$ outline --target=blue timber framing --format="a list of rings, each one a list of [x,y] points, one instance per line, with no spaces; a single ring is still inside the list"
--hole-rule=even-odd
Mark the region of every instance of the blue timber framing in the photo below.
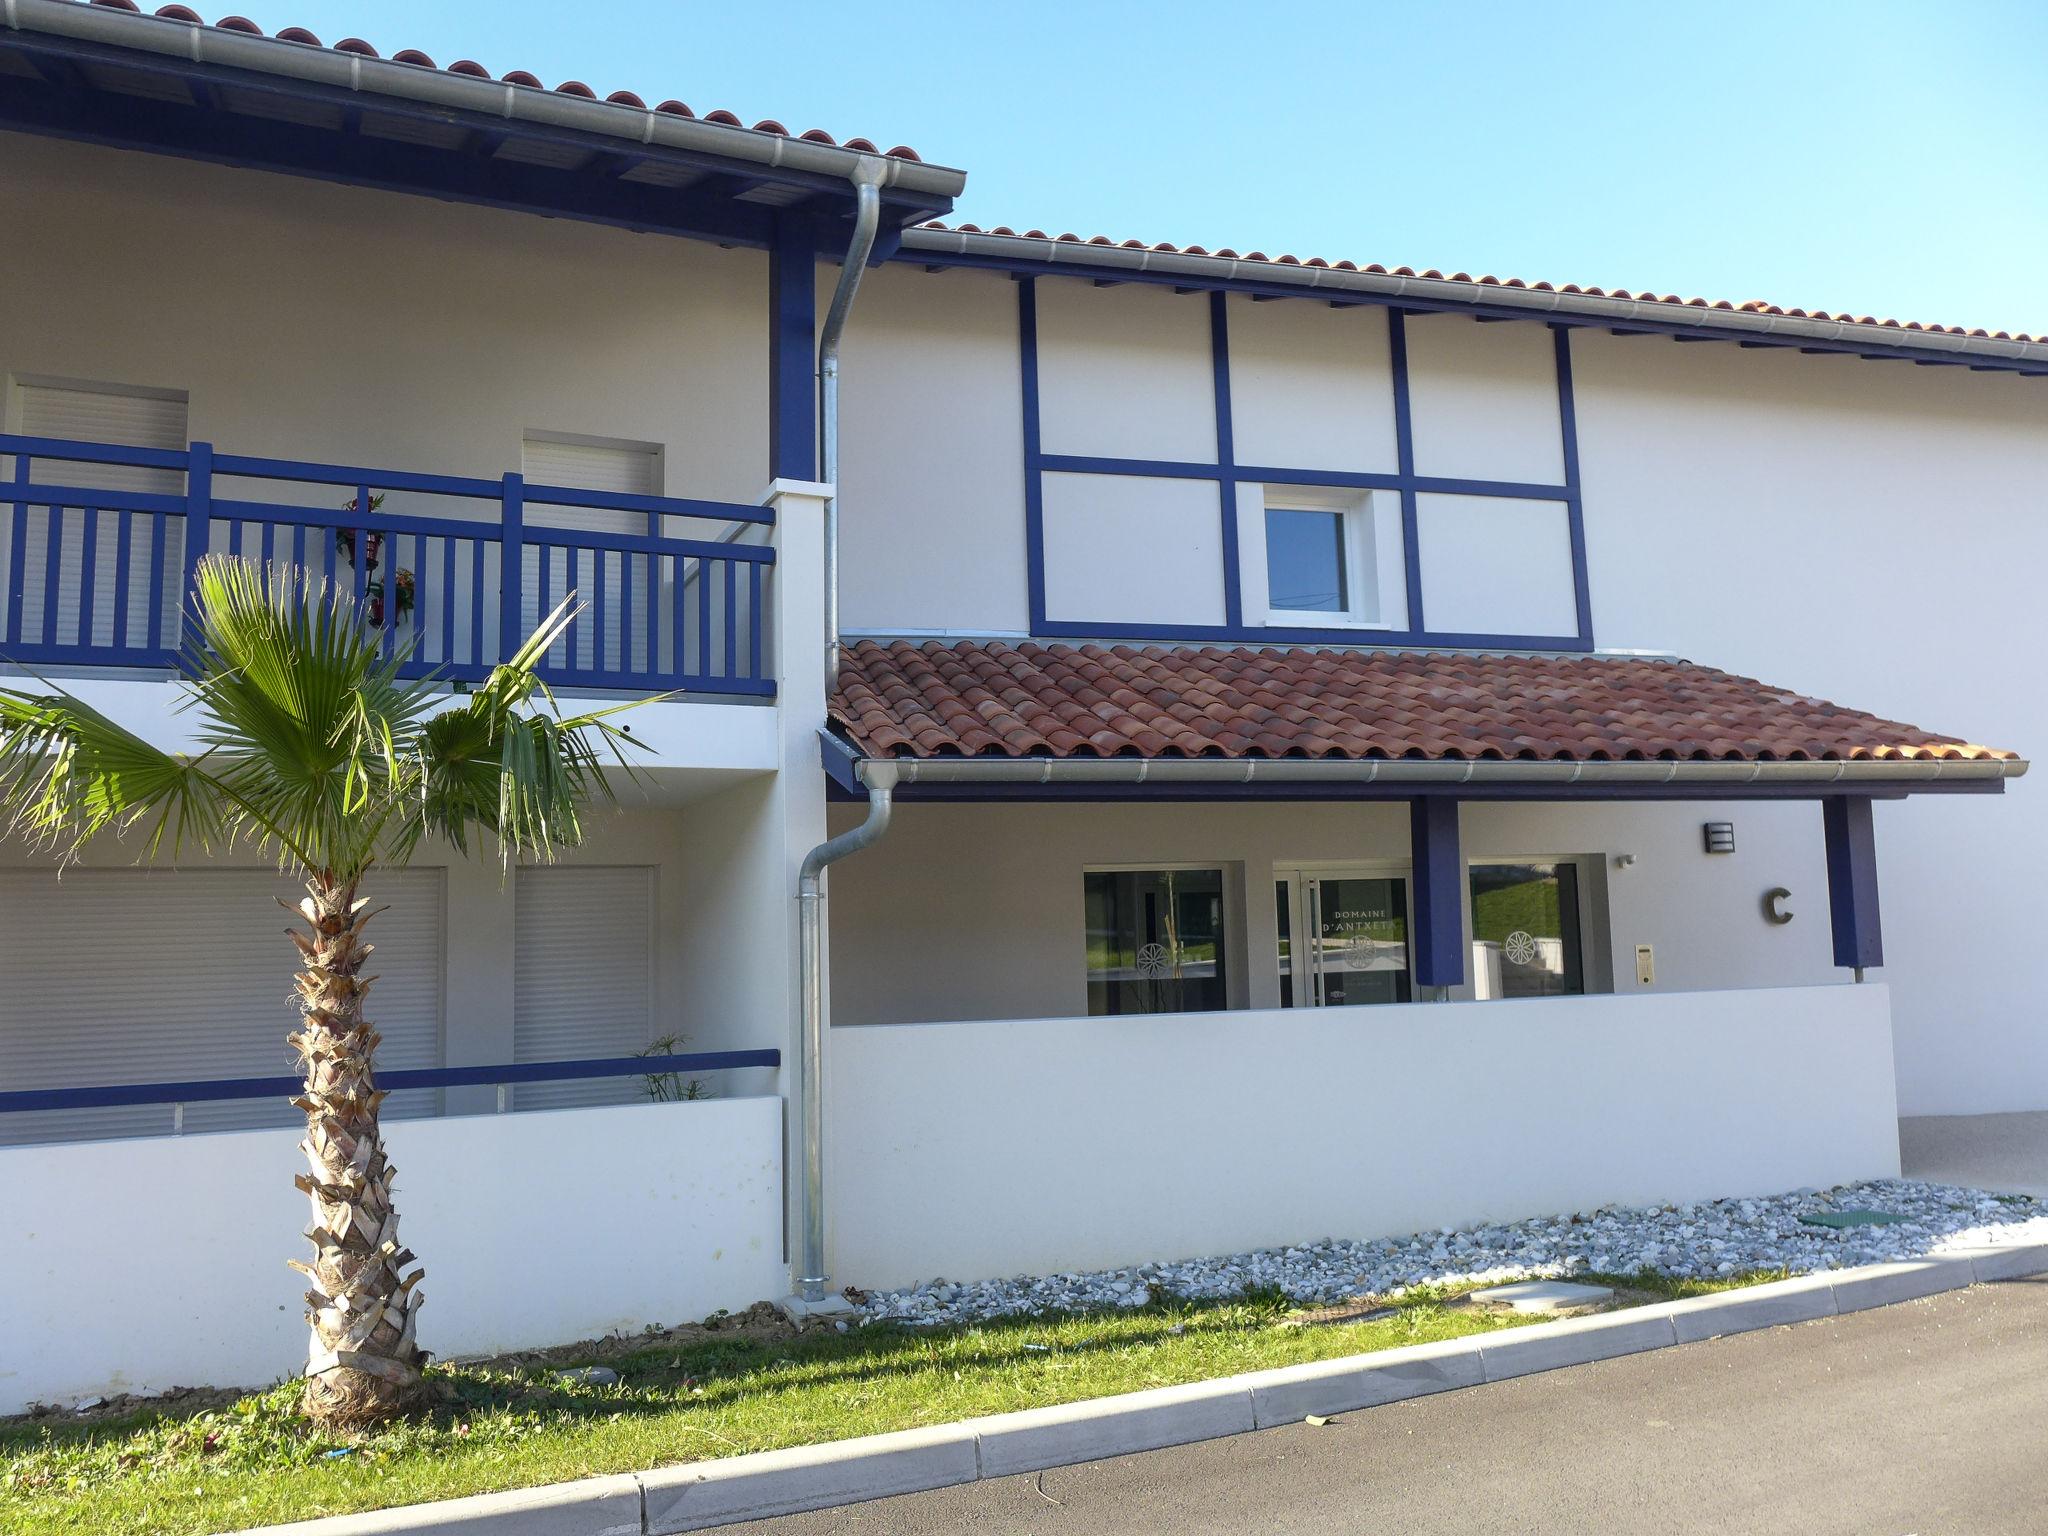
[[[770,477],[810,481],[817,478],[818,426],[815,381],[816,311],[815,247],[809,229],[792,222],[779,226],[769,254],[770,324]]]
[[[38,32],[0,31],[0,52],[26,60],[35,75],[0,74],[0,127],[130,149],[756,248],[770,247],[781,227],[808,222],[820,248],[843,248],[855,199],[845,178],[462,110]],[[903,227],[944,211],[950,199],[886,188],[877,260],[895,253]],[[325,115],[332,127],[225,110],[224,100],[253,96]],[[103,66],[157,82],[150,97],[93,88],[91,70]],[[663,186],[624,178],[636,165],[665,163],[697,178],[688,186]],[[575,165],[537,165],[499,157],[498,151],[517,139]],[[365,124],[388,124],[407,139],[451,138],[448,147],[367,132]],[[782,209],[742,199],[765,186],[778,188]]]
[[[1418,797],[1410,801],[1411,855],[1414,927],[1412,950],[1416,984],[1425,987],[1457,987],[1465,981],[1467,945],[1464,924],[1464,878],[1460,834],[1460,800],[1449,796]]]
[[[1934,364],[1965,364],[1975,371],[2011,372],[2026,377],[2048,377],[2048,369],[2039,362],[1975,356],[1933,359],[1909,344],[1894,345],[1860,338],[1831,342],[1804,336],[1760,336],[1752,332],[1712,329],[1712,311],[1687,306],[1694,318],[1683,321],[1644,317],[1610,321],[1590,316],[1563,315],[1535,306],[1414,293],[1388,294],[1337,288],[1320,288],[1257,276],[1258,263],[1240,262],[1237,274],[1208,277],[1180,272],[1151,272],[1082,261],[1047,260],[1037,257],[1009,257],[916,248],[903,250],[897,258],[936,271],[959,269],[1001,272],[1021,281],[1036,277],[1069,277],[1101,284],[1141,284],[1170,287],[1184,293],[1222,291],[1264,300],[1297,299],[1343,307],[1374,306],[1418,313],[1466,314],[1477,320],[1535,322],[1568,328],[1606,331],[1615,335],[1661,337],[1682,341],[1740,344],[1754,349],[1789,348],[1802,353]]]
[[[1837,966],[1858,971],[1883,965],[1878,876],[1875,859],[1873,809],[1869,796],[1830,796],[1823,803],[1826,856],[1834,961]]]
[[[1207,289],[1217,452],[1215,463],[1047,453],[1042,442],[1037,283],[1026,273],[1017,279],[1028,598],[1031,634],[1043,638],[1188,642],[1365,645],[1587,652],[1594,649],[1585,533],[1578,479],[1578,450],[1567,327],[1554,327],[1558,416],[1565,476],[1561,485],[1422,475],[1415,467],[1405,313],[1390,305],[1388,320],[1397,456],[1395,472],[1342,471],[1293,466],[1246,465],[1236,462],[1231,406],[1228,295],[1220,289]],[[1187,624],[1053,617],[1047,612],[1043,480],[1050,473],[1129,476],[1214,482],[1222,521],[1219,554],[1224,620],[1221,624]],[[1408,624],[1402,629],[1319,628],[1251,623],[1245,619],[1237,531],[1240,484],[1278,484],[1397,492],[1400,498]],[[1566,511],[1574,592],[1575,633],[1563,635],[1431,631],[1423,611],[1419,497],[1431,494],[1482,496],[1557,503]]]

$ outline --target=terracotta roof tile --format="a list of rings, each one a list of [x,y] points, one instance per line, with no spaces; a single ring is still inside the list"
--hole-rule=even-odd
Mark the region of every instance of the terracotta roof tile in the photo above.
[[[1348,260],[1329,261],[1319,257],[1300,259],[1290,255],[1270,256],[1259,250],[1241,252],[1231,247],[1177,246],[1169,242],[1115,241],[1104,235],[1083,237],[1070,231],[1054,236],[1035,228],[1020,235],[1010,226],[983,227],[972,223],[948,223],[932,220],[919,227],[932,230],[1083,245],[1103,246],[1276,265],[1321,267],[1372,274],[1452,281],[1480,287],[1501,287],[1586,296],[1881,327],[1897,330],[2031,343],[2048,339],[2048,335],[1873,317],[1815,307],[1781,306],[1758,298],[1739,303],[1622,287],[1524,280],[1408,266],[1362,265]]]
[[[849,138],[842,143],[821,129],[811,129],[801,136],[807,141],[878,154],[871,139]],[[203,18],[184,4],[167,4],[153,12],[159,18],[204,26]],[[317,48],[327,46],[313,33],[302,27],[287,26],[274,35],[280,40]],[[217,28],[260,37],[263,29],[245,17],[230,14],[213,23]],[[376,59],[380,56],[375,47],[360,38],[348,37],[332,45],[332,50]],[[538,77],[525,70],[511,70],[496,78],[502,83],[533,89],[547,89]],[[390,56],[394,61],[429,69],[438,68],[426,54],[414,49],[401,49]],[[450,65],[446,72],[477,78],[494,78],[480,65],[466,58]],[[554,88],[559,93],[595,100],[598,93],[581,82],[570,80]],[[84,0],[92,5],[140,14],[142,9],[132,0]],[[616,91],[603,98],[611,103],[644,109],[641,99],[629,91]],[[704,120],[744,128],[743,120],[728,111],[703,113]],[[772,119],[757,123],[751,131],[789,137],[788,130]],[[922,160],[915,150],[900,145],[886,151],[886,157],[915,162]],[[683,103],[671,101],[655,109],[687,117],[693,115]]]
[[[882,756],[1222,757],[1580,761],[2012,758],[2013,754],[1927,731],[1688,662],[1595,656],[1488,655],[1269,648],[1182,648],[987,642],[861,642],[847,649],[830,717],[864,754]]]

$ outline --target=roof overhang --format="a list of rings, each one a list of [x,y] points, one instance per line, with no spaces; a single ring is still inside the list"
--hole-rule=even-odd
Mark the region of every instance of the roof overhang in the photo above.
[[[954,266],[1070,276],[1100,282],[1137,282],[1244,292],[1256,297],[1318,298],[1337,305],[1370,303],[1420,311],[1461,312],[1488,319],[1522,319],[1616,331],[1853,355],[1866,358],[2048,375],[2048,342],[1792,315],[1757,310],[1634,299],[1517,285],[1365,271],[1320,264],[1194,254],[1112,243],[947,229],[907,229],[897,258],[937,268]]]
[[[823,761],[834,798],[864,798],[871,787],[887,784],[901,800],[1402,800],[1434,795],[1473,800],[1662,800],[1819,799],[1842,794],[1894,799],[1917,793],[2002,793],[2005,781],[2025,774],[2029,763],[2019,759],[1935,759],[1780,761],[1573,761],[1206,758],[866,757],[833,730],[820,731]]]
[[[964,185],[964,173],[922,162],[586,97],[70,0],[5,0],[0,12],[0,127],[738,245],[765,246],[792,220],[816,225],[821,249],[841,248],[854,205],[852,175],[863,163],[879,168],[884,223],[877,253],[889,254],[903,228],[947,209]]]

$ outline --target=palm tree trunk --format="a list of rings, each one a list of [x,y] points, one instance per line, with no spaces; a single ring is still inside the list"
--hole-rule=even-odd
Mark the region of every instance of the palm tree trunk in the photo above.
[[[297,910],[312,932],[290,932],[305,964],[296,979],[304,1021],[291,1040],[302,1060],[306,1089],[293,1103],[307,1114],[308,1135],[301,1145],[311,1170],[294,1181],[311,1201],[312,1264],[291,1262],[313,1282],[306,1295],[311,1336],[302,1407],[309,1419],[346,1429],[378,1423],[410,1410],[422,1396],[421,1368],[427,1355],[414,1341],[423,1269],[401,1274],[415,1255],[398,1244],[392,1182],[379,1127],[380,1093],[373,1082],[373,1055],[380,1036],[363,1015],[364,998],[373,979],[359,974],[372,949],[360,937],[372,914],[356,896],[357,883],[317,874]]]

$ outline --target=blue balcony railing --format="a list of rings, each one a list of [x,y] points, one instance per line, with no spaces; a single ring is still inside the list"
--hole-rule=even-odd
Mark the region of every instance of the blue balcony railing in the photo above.
[[[763,645],[774,553],[767,543],[773,513],[741,504],[527,485],[519,474],[479,479],[217,454],[206,442],[171,451],[0,434],[0,525],[0,569],[5,575],[0,660],[28,666],[170,667],[180,648],[183,605],[197,560],[210,551],[289,561],[353,590],[388,654],[403,655],[407,674],[475,682],[515,649],[542,616],[573,591],[585,604],[583,615],[548,657],[542,675],[558,686],[769,696],[774,692]]]
[[[291,1123],[293,1117],[285,1105],[303,1090],[301,1076],[272,1076],[0,1091],[0,1116],[29,1115],[30,1125],[0,1119],[0,1145],[184,1133],[186,1107],[249,1100],[279,1100],[278,1124]],[[538,1085],[602,1079],[687,1078],[702,1073],[779,1067],[782,1058],[775,1048],[526,1062],[478,1066],[379,1070],[376,1086],[395,1097],[385,1105],[386,1118],[414,1118],[435,1113],[434,1101],[421,1092],[462,1087],[494,1087],[498,1112],[513,1107],[508,1092],[521,1084]],[[160,1119],[132,1117],[37,1127],[32,1118],[55,1113],[153,1108],[164,1112]],[[206,1129],[261,1128],[238,1122]]]

